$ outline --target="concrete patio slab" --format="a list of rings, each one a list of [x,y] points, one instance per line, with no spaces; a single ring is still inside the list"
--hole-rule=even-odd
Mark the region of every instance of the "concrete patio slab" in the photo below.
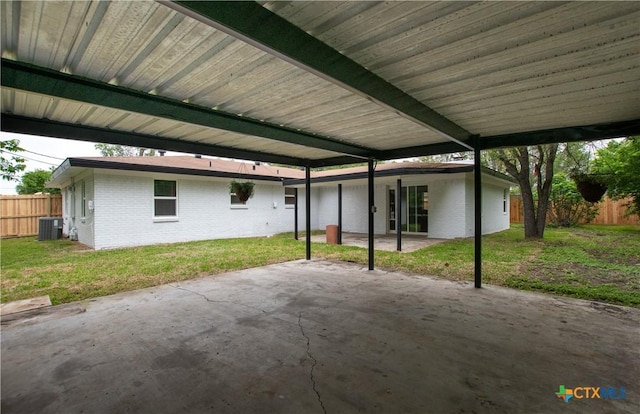
[[[640,411],[639,381],[640,367],[640,310],[488,286],[476,291],[470,284],[395,272],[369,271],[357,265],[314,260],[293,262],[240,271],[38,310],[40,314],[2,321],[2,413],[427,413],[636,413]],[[616,398],[591,399],[574,397],[566,403],[555,395],[561,387],[613,387]]]
[[[447,239],[443,239],[429,238],[425,235],[407,234],[402,234],[402,253],[412,252],[429,246],[447,241]],[[375,235],[374,240],[374,250],[397,251],[397,239],[395,234],[390,235]],[[343,232],[342,239],[342,244],[348,246],[352,246],[368,248],[368,235],[363,233],[351,233]],[[311,235],[312,242],[326,243],[326,234],[320,235]],[[304,236],[299,239],[304,240]]]

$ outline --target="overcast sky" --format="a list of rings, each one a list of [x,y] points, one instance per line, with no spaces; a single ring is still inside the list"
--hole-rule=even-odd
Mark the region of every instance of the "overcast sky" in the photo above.
[[[52,167],[58,167],[66,158],[73,157],[79,157],[100,156],[101,154],[95,148],[95,142],[88,142],[28,135],[0,132],[0,140],[7,140],[16,139],[20,141],[20,145],[25,151],[19,154],[26,159],[26,171],[32,171],[38,169],[43,169],[47,170]],[[0,194],[7,195],[12,194],[16,194],[15,187],[19,182],[13,181],[0,180]],[[168,152],[167,155],[177,155],[180,153]]]

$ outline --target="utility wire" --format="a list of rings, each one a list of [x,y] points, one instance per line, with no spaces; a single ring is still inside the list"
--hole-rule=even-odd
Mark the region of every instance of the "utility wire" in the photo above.
[[[28,150],[23,150],[26,152],[32,153],[33,154],[50,158],[62,161],[64,161],[64,158],[61,158],[48,155],[42,154]]]
[[[5,153],[23,158],[27,160],[28,160],[45,164],[52,166],[57,166],[57,164],[47,162],[38,160],[33,158],[27,157],[21,154],[18,154],[7,151],[2,151]]]

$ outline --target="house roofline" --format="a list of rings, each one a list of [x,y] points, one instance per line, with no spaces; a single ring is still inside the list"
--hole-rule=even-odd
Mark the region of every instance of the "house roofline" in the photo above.
[[[374,177],[378,178],[383,177],[389,177],[407,175],[449,174],[474,172],[474,165],[463,165],[454,167],[400,167],[378,171],[374,171]],[[367,171],[344,174],[337,174],[328,176],[316,177],[311,177],[311,183],[315,184],[340,181],[345,181],[361,179],[366,179],[368,175]],[[514,183],[517,183],[513,178],[486,167],[481,167],[482,172],[500,179]],[[283,179],[284,186],[291,186],[300,185],[305,183],[305,179]]]
[[[222,178],[230,178],[265,181],[282,182],[286,177],[235,172],[228,172],[178,167],[127,163],[103,160],[76,158],[68,158],[63,164],[69,163],[67,167],[78,167],[99,169],[120,170],[146,172],[164,173],[171,174],[213,177]]]

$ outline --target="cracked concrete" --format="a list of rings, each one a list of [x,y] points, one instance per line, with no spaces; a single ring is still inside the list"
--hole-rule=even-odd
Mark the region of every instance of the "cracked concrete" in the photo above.
[[[298,323],[302,335],[306,340],[306,352],[308,356],[313,362],[310,371],[310,380],[312,384],[312,389],[316,394],[320,405],[324,413],[324,414],[328,413],[327,412],[323,402],[320,394],[317,388],[316,382],[314,376],[314,371],[317,364],[317,361],[313,355],[310,350],[311,345],[310,342],[310,338],[305,334],[304,329],[301,322],[303,312],[299,312]]]
[[[2,318],[1,357],[2,413],[331,413],[635,413],[640,411],[638,380],[640,376],[640,310],[487,286],[478,291],[470,284],[396,272],[368,271],[354,264],[313,261],[292,262],[134,291],[83,302],[34,310]],[[566,403],[554,396],[560,384],[569,387],[586,386],[627,387],[627,399],[574,399]]]

